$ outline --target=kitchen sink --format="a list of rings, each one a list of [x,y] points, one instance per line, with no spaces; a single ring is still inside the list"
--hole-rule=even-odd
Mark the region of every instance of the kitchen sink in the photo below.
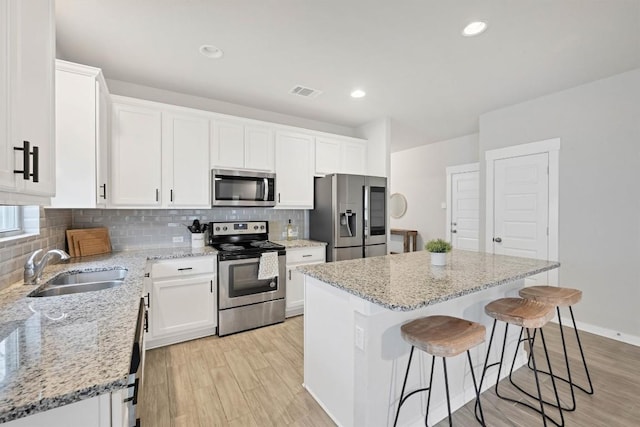
[[[117,269],[98,271],[84,271],[67,273],[63,273],[56,276],[48,281],[44,286],[55,286],[77,284],[82,284],[109,281],[122,281],[126,277],[127,271],[126,269],[119,268]]]
[[[40,297],[57,296],[78,293],[90,292],[113,288],[122,284],[127,273],[127,269],[118,268],[118,269],[98,271],[84,271],[68,273],[63,273],[53,278],[39,288],[27,295],[30,297]]]

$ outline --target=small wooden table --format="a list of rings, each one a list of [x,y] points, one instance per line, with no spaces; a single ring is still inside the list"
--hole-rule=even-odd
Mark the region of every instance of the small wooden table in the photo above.
[[[409,248],[411,242],[412,251],[417,251],[417,230],[393,229],[391,229],[390,232],[393,235],[399,235],[403,236],[403,252],[410,252]]]

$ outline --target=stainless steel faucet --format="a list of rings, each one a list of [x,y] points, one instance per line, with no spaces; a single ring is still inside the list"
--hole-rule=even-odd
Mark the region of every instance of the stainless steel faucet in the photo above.
[[[70,258],[69,254],[62,250],[58,249],[54,249],[50,250],[43,255],[39,262],[35,261],[36,257],[44,251],[42,249],[38,249],[31,254],[24,265],[24,284],[36,285],[42,274],[43,269],[44,269],[54,255],[58,255],[61,260],[66,260]]]

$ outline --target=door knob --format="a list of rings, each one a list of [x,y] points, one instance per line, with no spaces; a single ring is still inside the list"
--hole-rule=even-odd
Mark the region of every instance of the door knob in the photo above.
[[[493,238],[493,241],[497,243],[501,243],[502,241],[503,240],[499,237],[495,237],[497,238]]]

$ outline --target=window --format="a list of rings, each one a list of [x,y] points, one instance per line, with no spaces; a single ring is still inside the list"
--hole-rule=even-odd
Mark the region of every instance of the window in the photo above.
[[[17,206],[0,206],[0,237],[7,237],[23,233],[22,209]]]
[[[19,238],[25,235],[39,234],[40,210],[39,206],[0,206],[0,240]]]

